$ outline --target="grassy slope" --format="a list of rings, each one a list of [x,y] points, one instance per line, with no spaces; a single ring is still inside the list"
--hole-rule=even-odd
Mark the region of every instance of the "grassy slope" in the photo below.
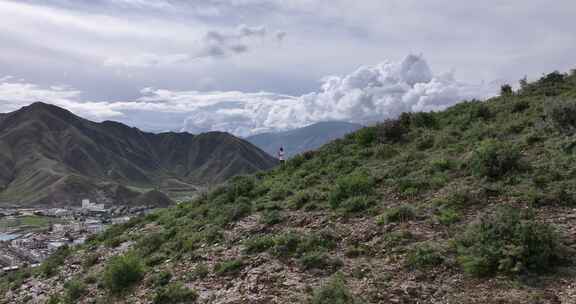
[[[217,303],[292,303],[297,302],[332,303],[337,298],[348,304],[358,300],[371,303],[394,300],[403,303],[557,303],[576,294],[573,288],[575,269],[569,261],[551,259],[565,256],[574,244],[576,173],[573,130],[576,126],[576,74],[564,75],[553,73],[532,84],[525,84],[519,92],[482,102],[464,102],[440,113],[403,115],[399,120],[364,129],[290,161],[282,168],[248,177],[240,177],[194,201],[115,227],[75,252],[61,268],[54,262],[55,271],[69,270],[96,254],[101,257],[82,271],[71,271],[87,291],[82,299],[107,299],[132,301],[137,298],[152,301],[174,289],[177,281],[197,291],[202,299],[213,297]],[[497,261],[501,270],[491,268],[483,272],[462,247],[476,220],[489,218],[502,205],[512,205],[518,210],[531,209],[534,217],[520,220],[516,230],[529,231],[520,238],[528,238],[545,228],[533,228],[532,223],[550,223],[559,235],[559,243],[538,250],[554,250],[544,265],[519,259],[533,253],[519,252],[513,240],[503,239],[495,246],[506,247],[506,259]],[[144,278],[128,285],[123,295],[112,295],[100,283],[110,256],[117,254],[136,255],[141,262]],[[27,293],[16,286],[25,279],[21,275],[10,278],[16,292],[8,292],[6,299],[21,299]],[[64,280],[54,277],[40,281],[60,289],[55,295],[64,297],[68,289],[61,287]],[[172,276],[168,288],[159,277]],[[496,218],[505,224],[515,217]],[[537,244],[547,244],[545,240],[536,240]],[[496,233],[507,233],[504,228]]]

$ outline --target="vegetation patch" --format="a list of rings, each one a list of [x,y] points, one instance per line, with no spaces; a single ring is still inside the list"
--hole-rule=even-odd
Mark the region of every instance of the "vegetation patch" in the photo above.
[[[416,213],[413,207],[406,205],[401,206],[388,209],[385,213],[377,218],[377,223],[381,225],[391,223],[406,222],[412,220],[416,218]]]
[[[407,260],[407,265],[412,268],[422,269],[427,268],[434,267],[440,265],[444,262],[444,257],[441,250],[438,248],[429,244],[420,244],[411,250],[408,255]]]
[[[196,292],[186,287],[180,283],[172,283],[160,289],[156,292],[153,301],[154,304],[166,304],[195,303],[198,296]]]
[[[478,223],[469,225],[463,235],[457,240],[458,258],[465,272],[477,276],[489,276],[497,273],[512,274],[517,274],[529,271],[536,272],[548,271],[561,260],[558,236],[551,226],[537,222],[532,213],[528,211],[524,211],[511,207],[500,207],[495,214],[480,217]]]
[[[362,303],[356,296],[351,293],[346,285],[346,283],[342,276],[336,275],[332,280],[315,291],[311,301],[312,304],[358,304]]]
[[[102,285],[112,293],[116,294],[124,292],[139,282],[144,277],[144,270],[139,258],[131,253],[126,255],[116,256],[111,258],[105,267],[102,278]]]
[[[481,143],[478,148],[475,149],[471,161],[471,167],[472,173],[478,176],[485,177],[492,179],[498,179],[511,172],[520,170],[520,159],[521,155],[518,149],[513,145],[500,142],[493,140],[488,140]]]
[[[330,204],[333,209],[338,209],[345,200],[353,197],[364,196],[372,194],[374,185],[374,180],[369,176],[365,173],[360,172],[356,172],[351,174],[337,179],[336,184],[330,195]]]
[[[243,269],[245,265],[243,261],[239,259],[232,259],[234,260],[229,260],[219,263],[214,266],[214,273],[219,276],[232,276],[237,274]]]

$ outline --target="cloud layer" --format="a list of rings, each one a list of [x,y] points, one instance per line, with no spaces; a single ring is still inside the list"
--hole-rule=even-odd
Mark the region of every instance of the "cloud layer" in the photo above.
[[[63,106],[82,116],[97,120],[115,119],[149,130],[178,130],[196,133],[216,130],[229,132],[239,136],[247,136],[263,132],[280,131],[305,126],[316,122],[337,120],[368,124],[394,117],[405,111],[435,111],[443,109],[465,99],[493,96],[497,89],[483,85],[471,85],[456,81],[452,74],[434,75],[423,56],[409,55],[400,62],[387,61],[373,66],[363,66],[348,75],[324,77],[319,91],[299,96],[293,96],[264,92],[248,93],[237,91],[177,91],[151,88],[143,89],[140,97],[132,101],[118,101],[98,102],[82,100],[82,95],[80,91],[64,87],[43,88],[36,85],[7,78],[0,82],[0,111],[10,111],[29,103],[40,100]]]
[[[185,53],[166,54],[162,55],[153,53],[132,54],[127,56],[119,56],[107,58],[104,63],[105,66],[118,67],[144,68],[154,66],[164,66],[190,62],[204,58],[221,58],[243,53],[247,52],[252,45],[269,37],[268,31],[265,26],[250,27],[246,25],[240,25],[235,30],[230,32],[214,30],[207,31],[200,40],[195,43],[193,47],[189,52]],[[281,41],[286,37],[286,32],[276,32],[272,38]]]

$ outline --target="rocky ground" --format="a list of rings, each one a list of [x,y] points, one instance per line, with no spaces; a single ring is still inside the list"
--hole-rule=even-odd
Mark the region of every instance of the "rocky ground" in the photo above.
[[[325,212],[308,212],[290,211],[283,214],[284,222],[271,226],[262,224],[258,215],[249,216],[236,223],[225,232],[225,241],[220,244],[201,248],[194,257],[166,261],[152,272],[147,273],[143,283],[130,295],[124,299],[110,298],[100,289],[96,288],[97,282],[89,284],[87,296],[78,303],[102,303],[106,301],[116,303],[151,303],[152,288],[146,283],[157,273],[166,270],[172,274],[172,280],[183,282],[199,294],[198,303],[228,304],[239,303],[306,303],[311,296],[313,290],[326,282],[334,272],[333,270],[307,270],[291,259],[283,260],[266,253],[250,255],[244,252],[243,240],[262,233],[325,231],[337,237],[339,246],[329,254],[341,260],[344,266],[337,270],[346,274],[348,287],[367,303],[398,303],[471,304],[475,303],[560,304],[576,303],[576,267],[559,268],[555,273],[547,276],[511,278],[503,276],[487,279],[476,279],[465,275],[459,270],[454,257],[450,252],[448,240],[451,236],[451,231],[439,228],[437,223],[425,216],[400,224],[377,225],[375,221],[364,218],[341,218]],[[99,272],[109,257],[125,252],[132,246],[133,242],[126,242],[112,250],[102,247],[93,252],[100,256],[99,263],[88,270],[82,267],[83,259],[88,253],[75,256],[55,278],[41,280],[31,277],[19,288],[8,293],[2,303],[46,303],[49,295],[61,292],[65,281],[79,274],[86,277]],[[424,270],[410,269],[406,265],[406,253],[414,244],[431,241],[446,247],[446,260],[441,266]],[[576,208],[549,208],[542,211],[542,220],[555,223],[557,228],[565,235],[564,242],[568,249],[576,250]],[[217,263],[238,258],[245,264],[241,271],[227,276],[220,276],[211,271]],[[348,248],[352,245],[366,249],[361,254],[352,254]],[[157,229],[154,225],[148,225],[144,230],[132,232],[140,234]],[[401,232],[405,238],[391,240],[390,235]],[[197,271],[199,267],[205,267],[207,271],[201,278]]]

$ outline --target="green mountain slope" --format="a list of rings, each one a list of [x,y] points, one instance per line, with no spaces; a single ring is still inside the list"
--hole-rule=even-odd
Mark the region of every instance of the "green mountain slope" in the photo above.
[[[107,204],[125,204],[137,201],[142,192],[158,188],[176,198],[183,195],[190,195],[199,186],[221,182],[234,175],[251,173],[273,167],[277,161],[251,144],[226,133],[214,132],[197,135],[185,133],[172,133],[152,134],[115,122],[96,123],[81,118],[64,109],[44,103],[36,103],[17,111],[3,115],[0,121],[0,205],[23,206],[71,205],[79,203],[80,199],[87,198]]]
[[[576,244],[576,172],[574,132],[576,128],[576,72],[569,75],[553,73],[514,92],[504,89],[503,95],[485,102],[466,101],[440,113],[403,114],[399,119],[364,129],[314,151],[298,156],[273,171],[237,178],[189,203],[181,204],[113,228],[79,248],[61,251],[38,269],[14,274],[4,280],[4,303],[17,303],[33,299],[87,303],[377,303],[573,303],[576,293],[574,255]],[[45,292],[39,295],[30,286]]]

